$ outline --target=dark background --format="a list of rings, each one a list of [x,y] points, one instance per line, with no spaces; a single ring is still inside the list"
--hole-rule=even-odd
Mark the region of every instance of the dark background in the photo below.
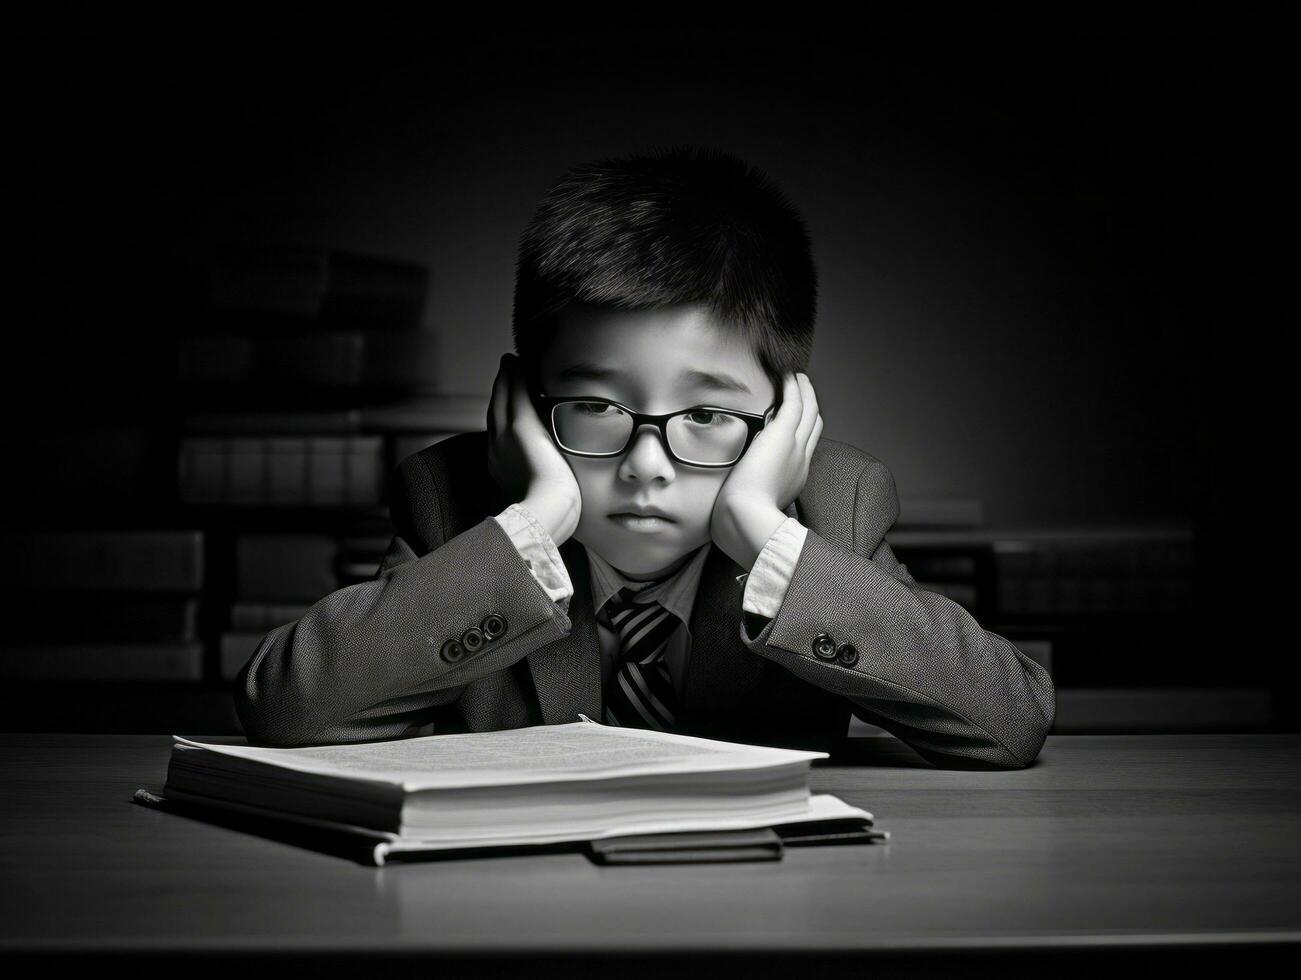
[[[486,394],[509,340],[514,249],[543,188],[577,162],[657,146],[692,143],[728,149],[767,172],[808,217],[821,283],[818,334],[811,369],[829,438],[850,442],[888,463],[903,497],[980,499],[987,525],[1006,528],[1190,528],[1196,545],[1196,601],[1185,623],[1197,645],[1182,652],[1214,683],[1217,662],[1232,663],[1231,680],[1273,687],[1277,724],[1294,724],[1286,633],[1270,618],[1292,601],[1284,556],[1291,522],[1280,489],[1288,363],[1270,354],[1260,327],[1283,315],[1258,303],[1273,282],[1286,280],[1295,202],[1288,131],[1296,126],[1294,34],[1254,14],[1197,8],[1182,21],[986,8],[955,17],[876,12],[851,25],[831,17],[793,22],[658,8],[634,26],[485,14],[476,22],[367,9],[338,18],[305,5],[265,10],[225,5],[110,16],[76,5],[10,27],[4,38],[11,299],[4,390],[10,448],[8,525],[176,518],[175,457],[165,439],[134,461],[129,476],[99,485],[95,469],[114,464],[113,425],[174,430],[184,397],[174,387],[176,337],[203,325],[202,270],[224,245],[298,243],[420,261],[433,273],[422,327],[437,336],[439,391]],[[50,431],[40,455],[24,455],[24,432]],[[76,433],[76,455],[49,451],[61,432]],[[89,451],[83,434],[100,426],[107,434]]]

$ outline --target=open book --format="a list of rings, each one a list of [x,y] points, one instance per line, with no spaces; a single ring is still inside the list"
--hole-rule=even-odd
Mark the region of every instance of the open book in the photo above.
[[[745,829],[838,820],[872,821],[871,814],[827,795],[809,793],[810,763],[828,753],[739,744],[670,733],[601,725],[584,718],[579,722],[491,732],[443,735],[369,743],[278,749],[175,736],[165,791],[168,799],[235,810],[365,835],[376,840],[374,859],[380,865],[390,853],[594,840],[629,835]]]

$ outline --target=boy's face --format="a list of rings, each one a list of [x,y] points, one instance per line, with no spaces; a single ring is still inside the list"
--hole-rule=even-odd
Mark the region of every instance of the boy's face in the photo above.
[[[572,307],[559,318],[555,339],[541,359],[538,376],[542,392],[553,397],[599,397],[613,400],[645,414],[665,414],[703,405],[761,415],[775,402],[774,388],[745,340],[718,328],[702,306],[689,305],[644,311],[626,311]],[[732,468],[706,468],[673,461],[655,428],[645,424],[622,455],[601,459],[563,454],[579,485],[582,503],[580,520],[573,536],[630,578],[654,579],[675,571],[692,551],[711,541],[710,524],[714,500]],[[612,517],[633,506],[653,507],[672,518],[641,529]],[[739,384],[737,390],[709,381],[707,374]]]

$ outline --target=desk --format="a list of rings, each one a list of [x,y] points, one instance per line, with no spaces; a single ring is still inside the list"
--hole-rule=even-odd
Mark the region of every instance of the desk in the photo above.
[[[1128,963],[1184,957],[1240,969],[1244,960],[1296,960],[1301,941],[1301,735],[1053,736],[1029,771],[963,772],[919,768],[911,752],[891,738],[857,740],[857,764],[814,768],[813,787],[870,810],[893,837],[886,846],[790,848],[780,863],[600,868],[578,853],[469,859],[374,868],[132,804],[136,787],[162,784],[171,740],[157,736],[0,735],[2,905],[0,947],[9,957],[152,954],[149,967],[176,960],[185,974],[299,968],[350,975],[372,972],[380,956],[388,972],[437,977],[440,971],[539,976],[673,976],[763,965],[763,975],[851,975],[882,965],[915,973],[950,973],[959,954],[964,974],[1111,969],[1117,951]]]

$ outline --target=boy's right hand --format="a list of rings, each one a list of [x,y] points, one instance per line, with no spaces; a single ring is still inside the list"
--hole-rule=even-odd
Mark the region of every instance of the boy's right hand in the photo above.
[[[519,502],[547,528],[557,546],[569,538],[577,527],[581,511],[581,496],[578,484],[568,463],[556,446],[533,405],[516,354],[508,353],[502,356],[487,415],[489,473],[511,501]]]

